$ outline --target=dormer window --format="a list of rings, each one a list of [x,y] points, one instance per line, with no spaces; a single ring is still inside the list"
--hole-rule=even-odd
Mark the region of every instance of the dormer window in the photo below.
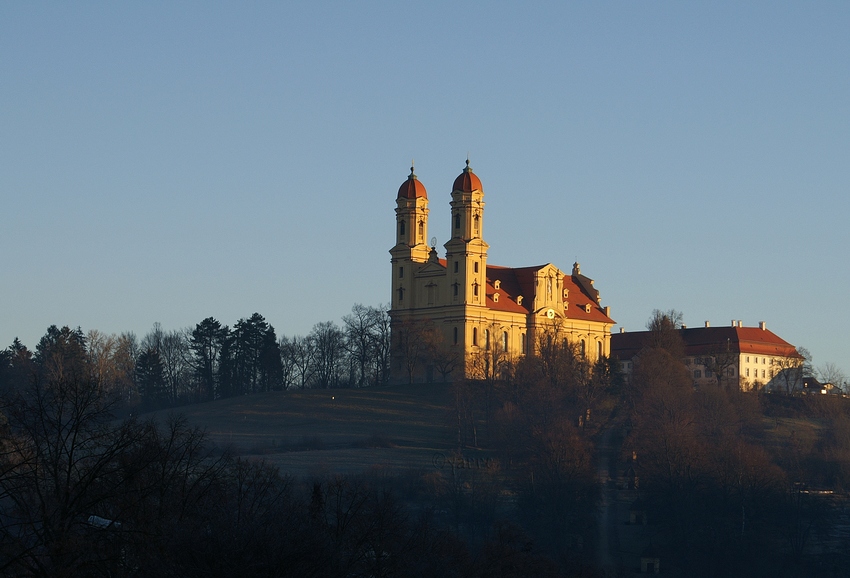
[[[493,301],[496,303],[498,303],[499,299],[499,293],[494,293],[493,297]]]
[[[522,295],[518,295],[520,296],[517,296],[516,301],[518,305],[521,305],[523,300],[523,296]]]
[[[591,311],[591,305],[589,304],[585,304],[584,308],[586,313],[590,313]]]
[[[563,297],[564,299],[568,299],[569,293],[569,289],[564,289],[563,292]]]
[[[494,288],[497,290],[501,289],[500,288],[500,280],[496,280],[494,283]]]

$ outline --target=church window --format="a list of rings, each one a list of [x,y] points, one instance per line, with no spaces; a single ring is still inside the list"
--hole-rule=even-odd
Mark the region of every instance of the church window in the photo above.
[[[458,273],[459,271],[459,263],[460,262],[456,261],[454,263],[454,273]]]
[[[401,302],[403,301],[404,288],[399,288],[398,291],[398,301]]]
[[[502,335],[502,350],[503,352],[507,352],[508,348],[508,335],[507,331],[504,331]]]
[[[474,220],[474,229],[475,233],[478,233],[479,231],[479,222],[480,220],[478,215],[475,215]]]
[[[527,354],[527,341],[526,334],[522,332],[521,337],[521,350],[523,354]]]
[[[436,285],[432,283],[427,286],[427,291],[428,305],[434,305],[436,300]]]
[[[601,341],[597,341],[597,358],[600,359],[603,357],[603,345]]]
[[[418,224],[418,234],[420,238],[424,237],[424,221],[420,220]]]
[[[455,327],[453,329],[453,342],[454,344],[458,344],[458,329],[459,328]]]
[[[458,296],[458,283],[454,283],[453,286],[453,294],[455,297]]]
[[[404,276],[404,270],[403,266],[400,266],[399,269],[398,277],[401,278],[405,277]]]
[[[455,216],[455,229],[459,229],[460,227],[460,216],[461,215],[457,214]]]
[[[472,339],[473,345],[477,346],[478,344],[478,337],[477,328],[473,328],[472,337]]]
[[[586,343],[584,339],[583,339],[581,340],[580,341],[580,353],[582,357],[586,357]]]
[[[400,236],[404,236],[405,234],[405,221],[403,220],[402,219],[399,223],[399,232]]]
[[[474,272],[477,273],[479,272],[479,265],[477,261],[475,262],[474,263]]]
[[[479,285],[476,283],[474,283],[473,286],[473,294],[476,298],[478,295],[478,291]]]
[[[488,350],[490,349],[490,333],[489,329],[485,329],[484,332],[485,345],[485,349]]]

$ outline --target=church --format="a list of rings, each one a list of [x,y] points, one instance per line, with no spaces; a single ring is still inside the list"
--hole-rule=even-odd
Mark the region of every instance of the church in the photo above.
[[[396,202],[396,244],[390,251],[392,267],[391,329],[393,342],[391,377],[394,382],[497,377],[500,366],[536,352],[541,344],[557,339],[574,343],[590,361],[609,355],[612,321],[609,307],[602,307],[600,296],[591,279],[583,275],[577,262],[568,275],[553,264],[514,268],[488,264],[488,245],[484,239],[484,191],[480,180],[466,160],[466,166],[453,183],[450,202],[451,238],[444,244],[445,258],[439,257],[433,238],[429,247],[427,237],[429,212],[426,188],[412,171],[398,191]],[[425,355],[425,345],[436,337],[441,355]],[[448,358],[456,361],[449,367],[437,367],[443,377],[435,377],[435,367]]]

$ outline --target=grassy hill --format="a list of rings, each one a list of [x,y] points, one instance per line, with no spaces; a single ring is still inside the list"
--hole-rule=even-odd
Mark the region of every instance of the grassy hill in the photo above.
[[[453,396],[448,384],[417,384],[356,389],[271,392],[226,399],[178,409],[192,424],[204,428],[213,443],[247,457],[259,457],[278,466],[283,471],[297,476],[357,472],[376,467],[394,470],[432,468],[435,454],[450,451],[456,446],[456,432],[452,423]]]

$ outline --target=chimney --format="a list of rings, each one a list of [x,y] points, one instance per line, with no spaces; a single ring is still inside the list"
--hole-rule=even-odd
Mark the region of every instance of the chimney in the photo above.
[[[621,326],[619,330],[620,333],[622,334],[626,332],[624,327]]]
[[[731,322],[731,326],[733,327],[736,327],[737,325],[737,321],[733,319]]]
[[[737,327],[739,328],[743,328],[743,324],[742,320],[738,320],[737,323]]]
[[[710,327],[710,321],[706,320],[705,323],[705,327],[708,328]]]
[[[764,321],[760,321],[759,324],[759,328],[764,331],[765,329],[766,331],[766,324]]]
[[[681,328],[683,329],[687,329],[687,325],[683,324],[682,324]]]

